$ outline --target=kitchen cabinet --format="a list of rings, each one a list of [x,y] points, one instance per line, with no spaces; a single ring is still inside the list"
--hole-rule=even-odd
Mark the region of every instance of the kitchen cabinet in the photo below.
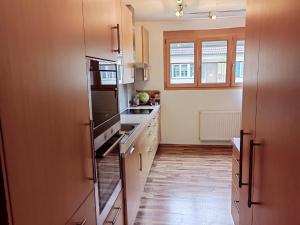
[[[1,119],[4,159],[9,191],[10,208],[14,225],[57,225],[66,224],[90,194],[94,187],[93,183],[92,162],[89,119],[89,109],[84,44],[82,12],[82,0],[52,0],[23,2],[23,0],[1,0],[0,5],[1,19],[0,23],[1,31],[0,43],[1,47],[0,57],[1,79],[0,85]],[[93,204],[91,199],[89,202],[91,209]],[[90,225],[96,225],[91,220]],[[91,214],[95,213],[92,209]]]
[[[104,225],[112,225],[110,224],[117,225],[123,225],[125,224],[124,215],[123,191],[121,191],[119,195],[107,217],[104,223]]]
[[[235,225],[239,225],[239,209],[240,197],[239,192],[240,194],[239,185],[239,178],[240,158],[240,149],[239,144],[240,146],[240,141],[238,138],[234,138],[232,142],[233,143],[232,154],[232,186],[231,205],[231,212],[233,220]]]
[[[122,25],[121,27],[122,31],[121,46],[122,52],[121,56],[122,58],[123,70],[120,77],[120,83],[125,84],[134,82],[134,65],[135,61],[134,54],[134,38],[133,19],[133,15],[131,9],[123,3],[122,3],[121,7],[122,11]]]
[[[88,197],[80,207],[75,213],[72,217],[66,224],[67,225],[82,225],[80,224],[89,225],[96,225],[95,206],[94,190],[89,195]]]
[[[135,28],[135,38],[136,54],[135,75],[136,80],[145,81],[149,80],[149,33],[147,29],[143,26],[138,24]]]
[[[158,113],[154,116],[146,127],[142,134],[138,140],[137,144],[138,144],[142,162],[142,174],[141,185],[144,187],[145,184],[151,168],[156,152],[158,148],[159,140],[159,113]]]
[[[255,127],[256,105],[257,85],[259,50],[260,13],[259,0],[249,0],[249,6],[247,9],[247,25],[246,30],[245,53],[245,72],[243,88],[243,100],[242,113],[243,117],[242,124],[242,129],[240,139],[242,143],[240,151],[240,157],[241,169],[238,171],[241,175],[241,185],[239,185],[240,193],[240,199],[239,208],[240,206],[239,219],[240,219],[239,223],[243,225],[251,225],[252,219],[252,208],[248,207],[248,186],[249,157],[250,139],[255,137]]]
[[[125,208],[127,225],[133,225],[139,208],[141,196],[142,196],[145,184],[155,156],[159,143],[160,139],[160,135],[159,120],[159,111],[148,123],[145,128],[132,145],[130,149],[124,154],[123,159],[123,169],[125,196],[126,207]]]
[[[126,217],[127,225],[133,225],[139,208],[141,195],[143,190],[141,183],[141,178],[142,180],[141,174],[142,168],[140,155],[139,151],[136,147],[136,141],[125,154],[123,157],[123,176],[125,195],[125,199]]]
[[[83,0],[84,33],[85,41],[86,55],[89,56],[108,60],[117,61],[117,57],[121,50],[120,41],[121,43],[121,17],[120,19],[121,11],[121,0]]]
[[[240,160],[243,164],[243,186],[240,193],[240,224],[251,225],[271,224],[276,225],[288,224],[293,225],[300,224],[300,216],[298,212],[298,201],[300,194],[299,182],[300,178],[299,172],[300,166],[297,160],[300,156],[299,147],[299,120],[300,104],[298,100],[300,96],[299,88],[300,84],[298,55],[300,33],[298,27],[300,17],[296,13],[300,2],[295,0],[282,1],[260,0],[251,0],[247,2],[245,75],[244,86],[243,112],[243,128],[245,132],[251,132],[252,136],[243,138],[243,156]]]
[[[142,25],[137,25],[135,28],[135,35],[136,53],[136,62],[140,64],[149,64],[149,33],[147,29]]]

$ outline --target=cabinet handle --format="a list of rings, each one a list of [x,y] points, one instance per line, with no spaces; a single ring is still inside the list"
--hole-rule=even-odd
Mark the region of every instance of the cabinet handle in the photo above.
[[[117,145],[121,142],[122,138],[126,135],[124,134],[122,134],[111,146],[108,150],[103,153],[102,156],[103,158],[107,156],[116,146]]]
[[[121,53],[120,40],[120,26],[118,23],[117,25],[112,27],[112,29],[116,29],[117,31],[117,38],[118,48],[117,49],[113,49],[113,52],[117,52],[119,55]]]
[[[134,144],[132,147],[131,145],[131,148],[129,152],[131,154],[134,152],[135,148]]]
[[[242,177],[243,163],[243,139],[244,135],[252,135],[252,133],[250,132],[244,132],[243,128],[241,131],[240,129],[240,154],[239,171],[239,187],[240,189],[243,185],[247,185],[247,183],[243,183],[242,181]]]
[[[85,218],[82,222],[76,223],[76,225],[85,225],[87,220]]]
[[[93,178],[89,180],[93,180],[94,183],[97,183],[97,176],[96,161],[96,157],[94,148],[94,144],[93,129],[94,125],[93,120],[90,120],[90,124],[89,122],[90,128],[91,146],[92,156],[92,160],[93,174]]]
[[[116,223],[116,219],[117,220],[119,215],[121,211],[121,207],[114,207],[115,210],[117,210],[117,212],[114,218],[112,218],[114,219],[110,221],[106,221],[106,223],[109,223],[114,225]]]
[[[255,146],[259,146],[262,144],[260,143],[255,143],[253,139],[250,140],[250,144],[249,161],[249,170],[248,185],[249,183],[248,192],[248,207],[251,208],[252,204],[257,204],[257,203],[252,201],[252,193],[253,175],[253,166],[254,148]]]
[[[142,171],[142,166],[143,168],[142,163],[142,153],[139,154],[140,158],[140,171]]]

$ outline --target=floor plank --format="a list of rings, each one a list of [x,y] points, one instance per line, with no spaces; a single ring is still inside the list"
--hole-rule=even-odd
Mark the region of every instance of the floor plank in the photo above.
[[[135,223],[135,225],[233,225],[230,210],[231,182],[231,151],[227,149],[208,149],[163,147],[159,149],[150,172],[145,188],[140,207]]]

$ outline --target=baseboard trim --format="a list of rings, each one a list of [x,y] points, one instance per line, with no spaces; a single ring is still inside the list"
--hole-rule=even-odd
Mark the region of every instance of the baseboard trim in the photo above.
[[[214,149],[226,149],[230,150],[232,149],[232,145],[211,145],[195,144],[189,144],[191,145],[183,144],[159,144],[159,147],[172,148],[189,148],[193,149],[197,148]]]

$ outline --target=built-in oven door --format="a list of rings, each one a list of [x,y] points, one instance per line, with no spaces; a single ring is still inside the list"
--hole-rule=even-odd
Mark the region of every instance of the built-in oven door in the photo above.
[[[95,128],[119,114],[118,95],[118,67],[116,62],[105,61],[101,60],[90,59],[89,74],[89,78],[91,94],[91,105],[93,117],[94,127]]]
[[[124,135],[116,134],[111,138],[103,145],[98,149],[95,150],[96,160],[97,176],[98,178],[95,187],[96,202],[97,216],[98,224],[102,224],[105,220],[109,212],[122,188],[121,175],[122,171],[121,170],[120,145],[120,142]]]

